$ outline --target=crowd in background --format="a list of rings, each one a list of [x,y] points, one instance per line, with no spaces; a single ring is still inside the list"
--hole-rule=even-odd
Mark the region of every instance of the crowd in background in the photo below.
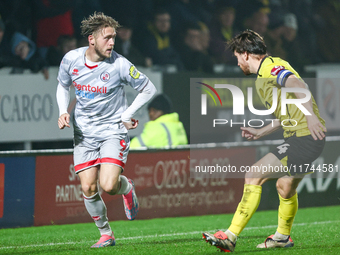
[[[11,73],[20,73],[29,68],[32,72],[42,72],[45,78],[48,79],[48,66],[58,66],[64,54],[75,48],[88,45],[87,38],[82,37],[79,29],[82,20],[95,11],[102,12],[115,18],[122,25],[117,32],[115,50],[136,65],[148,67],[159,67],[161,71],[166,67],[175,67],[177,71],[197,71],[213,73],[215,64],[236,65],[236,59],[230,51],[226,50],[226,42],[242,30],[251,29],[263,36],[267,44],[268,54],[280,57],[290,62],[298,71],[302,71],[305,65],[340,62],[340,49],[337,43],[340,38],[340,0],[174,0],[126,0],[122,1],[102,0],[0,0],[0,67],[12,67]]]

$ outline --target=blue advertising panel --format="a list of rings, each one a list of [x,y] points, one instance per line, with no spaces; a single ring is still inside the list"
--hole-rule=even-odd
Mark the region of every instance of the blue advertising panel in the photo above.
[[[35,157],[4,157],[0,159],[1,170],[0,181],[2,188],[0,190],[1,203],[0,208],[2,212],[0,215],[0,228],[21,227],[32,226],[34,218],[34,206],[35,184]]]

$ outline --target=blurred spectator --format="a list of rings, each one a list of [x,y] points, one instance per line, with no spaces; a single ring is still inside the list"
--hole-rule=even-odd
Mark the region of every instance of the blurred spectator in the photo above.
[[[262,5],[260,9],[260,11],[265,13],[268,14],[271,12],[271,5],[276,2],[280,2],[283,0],[256,0],[261,3],[262,3]],[[251,0],[255,2],[257,1],[255,0]]]
[[[151,58],[154,65],[158,65],[162,66],[169,65],[175,65],[179,71],[183,69],[183,65],[178,54],[173,47],[171,43],[170,38],[171,19],[170,15],[167,11],[163,9],[158,9],[155,13],[153,22],[149,23],[147,26],[147,30],[144,36],[142,46],[146,56]]]
[[[169,12],[172,18],[172,26],[173,30],[172,30],[174,37],[180,31],[182,30],[182,25],[190,23],[203,23],[207,26],[211,20],[211,14],[208,10],[204,9],[204,1],[200,0],[173,0],[168,2],[166,8]]]
[[[45,47],[47,52],[47,47],[54,46],[56,47],[58,38],[62,35],[68,35],[72,36],[74,33],[74,28],[72,20],[72,10],[76,4],[75,0],[33,0],[35,13],[34,16],[36,20],[36,38],[37,48]]]
[[[339,1],[335,0],[328,0],[324,1],[318,0],[315,4],[315,9],[317,13],[321,19],[322,23],[318,26],[317,33],[317,44],[320,52],[325,62],[340,62],[340,50],[339,46],[340,34],[340,5]]]
[[[125,57],[131,62],[138,66],[138,65],[147,67],[151,67],[152,66],[152,62],[151,58],[147,58],[144,56],[142,54],[133,44],[131,40],[132,35],[133,33],[133,29],[131,24],[122,22],[121,27],[118,29],[115,43],[114,50]]]
[[[10,1],[0,1],[0,14],[2,18],[5,22],[7,27],[11,27],[14,31],[19,32],[25,35],[31,35],[33,26],[33,19],[31,1],[29,0],[12,0]]]
[[[287,13],[280,18],[282,19],[276,18],[276,23],[271,24],[264,37],[266,41],[267,50],[268,54],[279,57],[286,60],[292,64],[298,70],[303,71],[302,68],[305,63],[302,57],[301,53],[301,49],[296,38],[298,27],[297,19],[295,15],[291,13]]]
[[[286,37],[286,41],[290,42],[294,40],[296,36],[297,22],[294,14],[288,14],[287,18],[282,17],[280,21],[276,22],[276,24],[272,24],[264,36],[266,41],[267,51],[270,55],[277,56],[288,61],[287,57],[287,53],[285,49],[284,43],[284,37]]]
[[[286,41],[291,42],[296,38],[298,29],[298,24],[297,20],[296,15],[295,15],[291,13],[287,13],[284,17],[284,24],[283,35],[286,40]]]
[[[149,117],[150,121],[146,123],[142,132],[139,136],[132,139],[130,144],[130,148],[150,147],[159,148],[167,146],[172,146],[183,145],[188,143],[187,137],[182,122],[179,121],[179,117],[178,113],[172,111],[172,103],[168,96],[164,94],[160,94],[151,101],[148,106]]]
[[[84,18],[89,16],[93,14],[94,11],[98,12],[102,12],[104,11],[101,4],[100,0],[73,0],[70,2],[74,1],[74,5],[71,13],[72,15],[72,20],[74,31],[74,36],[78,39],[82,38],[81,34],[80,25],[81,27],[81,22]],[[117,6],[116,2],[115,4],[109,4],[115,7]]]
[[[5,67],[19,67],[21,63],[20,59],[11,53],[11,39],[14,32],[7,28],[7,30],[2,19],[0,17],[0,68]]]
[[[298,1],[290,1],[289,8],[290,12],[294,13],[296,16],[299,28],[299,32],[297,34],[297,40],[300,46],[300,53],[301,59],[303,64],[307,65],[314,64],[321,62],[321,58],[317,43],[318,38],[316,31],[320,26],[322,22],[314,11],[313,8],[313,3],[322,2],[322,6],[327,5],[327,1],[311,0],[300,0]],[[322,31],[321,37],[325,38],[325,31]],[[335,10],[330,10],[329,15],[327,12],[327,16],[332,15],[331,12]],[[330,37],[334,38],[333,32],[331,32]],[[339,15],[339,13],[336,14]],[[329,28],[329,26],[326,27]]]
[[[209,51],[213,58],[216,63],[232,64],[236,64],[236,59],[231,51],[226,50],[226,42],[232,38],[236,35],[234,24],[235,18],[235,10],[233,6],[228,4],[223,3],[223,5],[217,5],[214,17],[213,22],[210,29],[211,33],[211,37]]]
[[[4,35],[5,29],[5,25],[0,16],[0,45],[1,43]]]
[[[84,37],[82,37],[78,39],[77,42],[77,48],[84,47],[88,47],[89,45],[88,38]]]
[[[210,31],[208,27],[203,23],[199,23],[201,32],[201,40],[202,46],[204,50],[204,51],[208,51],[211,39]]]
[[[268,14],[270,11],[268,5],[263,4],[262,0],[243,0],[238,2],[236,9],[237,23],[236,25],[237,29],[242,31],[246,29],[250,29],[257,32],[262,36],[266,33],[269,23],[269,19]],[[263,1],[267,2],[266,0]]]
[[[24,35],[18,32],[12,31],[10,29],[6,29],[4,24],[0,18],[0,67],[13,67],[11,74],[12,73],[18,73],[23,71],[23,69],[29,69],[34,73],[42,71],[45,79],[49,79],[49,75],[46,62],[39,54],[36,48],[36,44]]]
[[[142,0],[144,1],[136,0],[113,1],[111,0],[100,0],[100,3],[103,8],[103,12],[107,15],[112,17],[120,23],[124,20],[129,20],[133,27],[136,28],[140,25],[144,25],[146,20],[151,20],[152,16],[148,16],[152,13],[154,2],[158,1],[160,0]],[[87,1],[93,1],[89,0]]]
[[[63,35],[58,38],[57,47],[53,46],[50,46],[47,52],[46,60],[50,66],[59,66],[64,55],[71,50],[76,49],[77,47],[77,41],[75,37],[67,35]]]
[[[267,13],[262,11],[263,10],[259,10],[254,13],[248,18],[245,19],[244,24],[244,25],[246,29],[250,29],[258,33],[262,36],[264,36],[264,35],[267,31],[269,23],[269,18]]]
[[[209,73],[213,73],[213,63],[212,59],[204,47],[204,41],[202,41],[202,32],[199,25],[195,24],[188,24],[184,29],[182,45],[181,50],[179,51],[185,70],[192,71],[201,71]]]

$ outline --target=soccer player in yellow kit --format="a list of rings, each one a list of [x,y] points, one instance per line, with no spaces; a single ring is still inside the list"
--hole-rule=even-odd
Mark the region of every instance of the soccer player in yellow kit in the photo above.
[[[271,109],[273,102],[273,88],[277,88],[277,107],[273,113],[277,120],[262,128],[258,129],[247,127],[242,127],[242,136],[249,140],[257,140],[283,127],[285,142],[284,142],[253,165],[259,167],[263,166],[270,170],[265,172],[246,172],[243,196],[237,208],[230,226],[225,232],[219,231],[214,234],[203,232],[203,238],[211,244],[226,252],[234,251],[237,238],[247,224],[259,205],[262,191],[262,184],[271,179],[277,179],[276,185],[280,202],[278,213],[278,227],[276,233],[270,236],[256,248],[292,247],[294,243],[290,236],[291,229],[298,207],[298,200],[296,188],[306,173],[310,173],[311,169],[307,167],[321,154],[325,143],[325,121],[320,117],[318,108],[313,97],[307,102],[301,105],[310,113],[305,115],[295,104],[286,104],[286,115],[281,114],[281,99],[282,88],[291,88],[308,89],[308,87],[289,63],[279,58],[267,55],[265,42],[261,36],[254,31],[246,30],[228,42],[229,49],[233,51],[238,61],[238,65],[246,75],[257,74],[257,79],[255,85],[259,96],[267,109]],[[299,92],[284,93],[287,99],[304,99],[307,95],[301,91]],[[279,173],[269,169],[283,169]]]

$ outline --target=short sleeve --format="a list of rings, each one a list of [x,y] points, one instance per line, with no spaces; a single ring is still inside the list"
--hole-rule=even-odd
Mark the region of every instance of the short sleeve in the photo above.
[[[60,64],[58,75],[58,79],[59,83],[65,87],[69,87],[72,85],[72,81],[71,76],[70,76],[68,71],[70,66],[70,62],[72,62],[66,58],[66,56],[65,55]]]
[[[149,80],[148,77],[139,71],[137,69],[133,64],[126,59],[126,58],[123,57],[120,59],[121,63],[120,70],[121,74],[121,78],[123,82],[129,85],[133,88],[138,91],[142,91],[143,89],[147,84]]]

